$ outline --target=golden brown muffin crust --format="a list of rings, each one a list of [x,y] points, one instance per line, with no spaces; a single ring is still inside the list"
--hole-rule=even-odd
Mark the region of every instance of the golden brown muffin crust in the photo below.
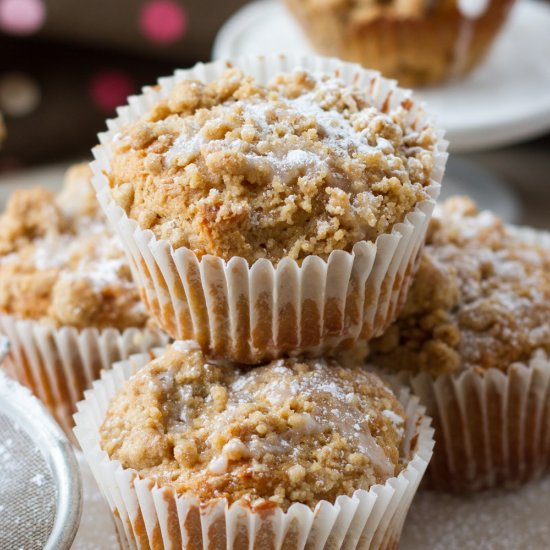
[[[420,202],[428,198],[426,187],[431,183],[436,139],[431,127],[413,129],[406,120],[407,110],[402,105],[385,114],[373,106],[371,97],[358,89],[346,86],[339,79],[325,75],[315,75],[301,70],[278,76],[265,87],[235,68],[209,84],[193,81],[184,81],[176,85],[172,92],[139,120],[128,125],[116,138],[113,145],[112,171],[108,175],[114,198],[143,229],[151,229],[159,238],[168,240],[175,248],[188,247],[198,255],[211,254],[227,260],[234,256],[245,257],[250,263],[265,257],[275,262],[286,256],[300,261],[311,253],[327,258],[332,250],[350,250],[360,240],[373,241],[403,219]]]
[[[436,375],[475,367],[482,372],[490,368],[505,370],[515,362],[529,360],[538,348],[550,352],[550,251],[528,243],[511,234],[500,220],[488,211],[479,213],[471,200],[455,198],[447,201],[435,214],[428,233],[426,250],[406,304],[397,322],[381,337],[371,343],[371,360],[379,366],[397,370],[408,369],[412,371],[426,370]]]
[[[304,10],[313,12],[330,10],[352,25],[361,25],[380,18],[393,18],[412,19],[435,13],[457,9],[458,4],[457,0],[439,0],[435,2],[427,0],[304,0],[295,0],[294,4],[301,4]]]
[[[141,476],[153,479],[160,486],[173,486],[180,495],[189,492],[204,502],[214,498],[226,498],[230,503],[241,500],[252,506],[276,505],[285,510],[293,503],[300,502],[313,508],[320,500],[334,501],[338,495],[350,495],[357,489],[366,489],[397,474],[401,468],[399,450],[403,438],[405,413],[393,393],[375,375],[358,368],[345,368],[330,360],[280,360],[253,369],[209,362],[198,348],[190,343],[178,342],[131,378],[113,400],[101,429],[101,445],[111,458],[120,461],[124,467],[136,469]]]
[[[147,316],[132,278],[124,253],[115,237],[107,229],[89,181],[91,175],[87,165],[78,165],[68,171],[63,190],[59,195],[40,187],[15,191],[9,199],[6,210],[0,218],[0,312],[24,319],[45,320],[58,326],[67,325],[78,327],[114,328],[141,327],[147,322]]]

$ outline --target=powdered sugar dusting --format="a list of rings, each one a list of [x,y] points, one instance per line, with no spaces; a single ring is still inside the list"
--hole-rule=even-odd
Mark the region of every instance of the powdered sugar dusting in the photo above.
[[[31,478],[30,481],[30,482],[34,484],[38,487],[41,487],[44,483],[44,476],[41,474],[37,474]]]
[[[329,159],[324,148],[306,150],[301,143],[292,144],[292,139],[278,140],[278,147],[272,146],[279,133],[288,136],[294,133],[296,121],[312,121],[322,144],[342,158],[350,158],[369,154],[377,150],[390,154],[394,152],[392,143],[382,136],[376,136],[376,146],[369,145],[369,123],[373,116],[382,117],[388,125],[392,123],[390,117],[379,113],[374,107],[358,110],[351,94],[345,98],[348,104],[343,111],[323,107],[329,104],[334,93],[342,91],[343,82],[337,78],[327,78],[320,75],[312,75],[317,79],[315,89],[293,98],[280,98],[276,101],[270,102],[259,100],[238,101],[216,106],[213,110],[215,118],[206,122],[202,128],[193,121],[187,121],[181,134],[166,154],[168,161],[184,165],[193,161],[201,154],[207,159],[209,154],[227,149],[240,151],[254,169],[270,173],[284,183],[299,177],[311,177],[322,172],[326,174],[330,171]],[[243,126],[240,139],[227,133],[223,138],[212,139],[207,137],[212,127],[224,120],[233,120],[239,118]],[[253,149],[248,140],[242,138],[248,135],[258,141]]]
[[[472,202],[466,199],[454,198],[441,205],[430,229],[424,256],[406,305],[393,330],[392,338],[383,335],[380,340],[370,343],[377,362],[389,368],[402,368],[404,360],[410,369],[424,369],[436,374],[472,367],[484,369],[495,368],[505,370],[516,361],[527,362],[539,348],[550,352],[550,249],[524,240],[508,228],[495,216],[488,212],[478,213]]]
[[[34,260],[36,267],[40,270],[57,269],[67,262],[70,252],[70,245],[71,239],[67,236],[59,236],[56,238],[47,238],[39,240],[36,244],[37,248],[34,254]]]
[[[276,453],[286,453],[293,448],[293,440],[305,434],[320,433],[329,430],[338,433],[347,440],[355,443],[359,452],[368,456],[381,475],[392,476],[394,466],[369,431],[368,418],[353,401],[355,394],[347,392],[333,380],[330,369],[323,361],[319,361],[313,370],[304,375],[289,380],[289,370],[279,367],[286,371],[279,377],[264,385],[257,386],[258,371],[253,369],[248,373],[238,378],[232,386],[231,398],[235,405],[250,402],[257,398],[264,398],[275,407],[296,396],[311,395],[314,403],[313,411],[308,414],[303,414],[291,431],[279,435],[276,442],[257,438],[252,442],[251,453],[257,455],[267,452]],[[392,420],[402,425],[404,420],[396,414]],[[230,402],[228,409],[232,406]]]

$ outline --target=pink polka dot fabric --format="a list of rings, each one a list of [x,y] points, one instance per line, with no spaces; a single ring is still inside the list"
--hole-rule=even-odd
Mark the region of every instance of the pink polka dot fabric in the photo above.
[[[184,35],[188,26],[188,18],[187,13],[183,6],[174,0],[149,0],[143,4],[140,14],[140,27],[143,34],[147,39],[154,43],[163,44],[169,44],[180,40]]]
[[[32,34],[39,30],[43,25],[46,17],[46,10],[42,0],[0,0],[0,30],[10,34],[19,35],[25,35]]]
[[[92,101],[97,108],[106,113],[112,113],[116,107],[125,103],[128,96],[135,92],[135,86],[131,77],[123,71],[115,70],[105,70],[94,75],[90,82],[89,91]]]

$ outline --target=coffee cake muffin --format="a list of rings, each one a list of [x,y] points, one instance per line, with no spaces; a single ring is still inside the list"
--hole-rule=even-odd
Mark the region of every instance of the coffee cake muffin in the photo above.
[[[196,339],[209,353],[251,364],[301,350],[315,352],[376,334],[395,310],[408,285],[416,254],[439,184],[444,156],[439,133],[407,96],[381,83],[375,74],[331,60],[314,59],[299,69],[287,70],[285,57],[271,65],[259,59],[255,68],[213,64],[206,80],[199,69],[178,75],[133,103],[132,116],[122,115],[102,141],[109,164],[105,167],[97,150],[96,183],[135,260],[145,285],[146,304],[157,320],[173,337]],[[292,325],[281,330],[278,316],[283,310]],[[135,225],[142,231],[142,240],[135,241]],[[308,327],[299,325],[305,317],[312,321]],[[327,279],[333,288],[324,292]]]
[[[42,187],[16,190],[9,199],[5,211],[0,217],[0,329],[10,340],[12,348],[7,362],[12,374],[43,400],[67,431],[72,425],[71,414],[84,391],[99,374],[100,368],[109,368],[110,362],[126,357],[131,353],[144,350],[163,341],[159,330],[154,328],[140,299],[123,250],[107,228],[90,182],[90,171],[87,165],[76,165],[67,172],[63,190],[57,195]]]
[[[456,198],[446,202],[432,220],[423,257],[406,304],[395,324],[381,337],[371,342],[370,362],[388,371],[399,371],[425,403],[435,422],[437,445],[433,463],[430,467],[430,478],[434,486],[459,490],[514,485],[540,475],[549,466],[550,448],[550,363],[550,239],[544,234],[518,231],[505,225],[491,212],[478,212],[471,200]]]
[[[65,188],[58,195],[42,187],[17,190],[12,194],[0,219],[0,314],[48,322],[58,327],[69,325],[81,329],[89,327],[103,328],[112,327],[123,329],[130,327],[144,327],[149,319],[132,279],[129,266],[117,239],[108,230],[99,210],[93,189],[89,183],[90,174],[87,165],[74,166],[67,174]]]
[[[502,26],[513,4],[513,0],[437,0],[433,2],[418,0],[319,0],[285,0],[286,4],[298,21],[315,49],[325,55],[333,55],[380,70],[385,76],[398,79],[401,84],[407,86],[423,86],[466,75],[484,59],[492,43]]]
[[[104,460],[133,476],[138,495],[143,481],[163,495],[164,505],[172,499],[184,499],[192,505],[169,537],[175,547],[187,547],[183,542],[195,532],[209,539],[193,543],[211,548],[248,548],[254,536],[254,548],[264,548],[271,532],[271,548],[295,548],[303,541],[325,540],[329,547],[338,547],[347,536],[359,546],[399,535],[403,517],[396,513],[398,525],[363,534],[366,510],[348,510],[345,530],[330,530],[331,511],[338,501],[343,511],[352,498],[365,497],[375,485],[380,487],[404,477],[416,449],[410,449],[411,437],[418,440],[418,411],[408,406],[407,399],[400,402],[391,390],[375,375],[359,367],[343,367],[331,359],[282,359],[257,367],[240,366],[208,360],[196,343],[179,341],[151,362],[147,357],[132,367],[137,370],[109,399],[95,436]],[[225,517],[213,523],[212,533],[193,510],[221,509],[225,509]],[[77,416],[77,435],[89,460],[91,456],[85,440],[89,431]],[[324,529],[303,519],[319,513],[319,509],[326,509]],[[255,521],[259,522],[257,533],[252,535],[247,527]],[[359,524],[350,527],[355,512]],[[139,527],[133,526],[133,536],[139,537]],[[165,546],[168,533],[161,527]]]

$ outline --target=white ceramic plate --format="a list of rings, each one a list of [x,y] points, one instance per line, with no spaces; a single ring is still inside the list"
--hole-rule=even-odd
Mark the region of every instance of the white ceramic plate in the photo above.
[[[550,5],[534,0],[520,0],[513,9],[509,20],[484,63],[466,79],[438,87],[420,90],[417,95],[428,102],[431,111],[437,115],[441,126],[446,129],[452,151],[474,151],[513,143],[541,135],[550,129]],[[308,52],[312,50],[297,24],[278,0],[260,0],[242,8],[221,28],[215,43],[213,53],[214,59],[235,57],[239,55],[299,51]]]

